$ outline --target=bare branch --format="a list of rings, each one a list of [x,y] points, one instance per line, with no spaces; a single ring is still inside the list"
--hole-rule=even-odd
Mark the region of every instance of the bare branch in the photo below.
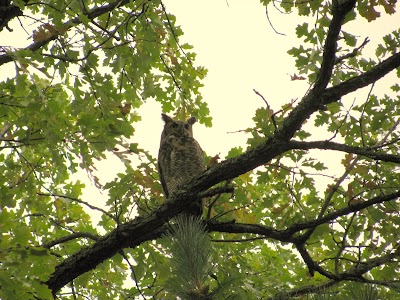
[[[199,197],[203,198],[207,197],[211,197],[215,195],[218,195],[224,193],[233,193],[234,191],[234,187],[232,186],[223,186],[219,187],[213,188],[199,194]]]
[[[252,90],[254,91],[256,95],[260,96],[267,106],[268,110],[271,112],[273,112],[269,104],[262,94],[261,94],[257,91],[254,89]],[[274,117],[276,113],[273,113],[270,118],[271,118],[273,124],[276,132],[277,129],[277,125]]]
[[[286,34],[282,33],[277,31],[273,25],[270,19],[268,11],[268,8],[267,5],[265,11],[267,19],[271,27],[274,31],[276,34],[286,36]]]
[[[91,209],[96,210],[101,212],[110,218],[117,222],[116,218],[112,215],[103,209],[92,205],[84,201],[77,198],[71,197],[64,195],[57,194],[53,193],[44,193],[38,192],[37,194],[41,196],[47,196],[51,197],[62,198],[76,202],[84,205],[90,208]]]

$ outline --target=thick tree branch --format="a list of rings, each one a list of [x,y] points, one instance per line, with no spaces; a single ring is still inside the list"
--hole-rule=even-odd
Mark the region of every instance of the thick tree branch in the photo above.
[[[312,285],[299,288],[291,290],[291,291],[279,293],[272,297],[266,299],[268,300],[272,300],[291,299],[288,297],[298,297],[303,295],[314,294],[325,290],[329,288],[338,284],[339,284],[339,281],[331,280],[328,281],[319,285]]]
[[[323,92],[322,97],[322,104],[328,104],[334,102],[338,100],[342,97],[361,88],[365,87],[377,81],[386,75],[400,66],[400,53],[396,53],[385,60],[381,62],[364,73],[358,76],[354,77],[335,86],[328,88]]]
[[[333,68],[335,63],[337,48],[337,42],[342,25],[346,16],[355,6],[357,0],[333,0],[332,11],[333,17],[329,27],[327,36],[324,47],[322,64],[313,89],[312,89],[311,93],[317,95],[321,93],[325,89],[328,84],[331,77]]]
[[[348,0],[339,5],[336,1],[333,12],[334,16],[325,45],[322,66],[314,87],[291,112],[273,136],[260,145],[235,158],[224,161],[208,170],[190,182],[185,190],[180,191],[173,195],[168,202],[144,218],[137,218],[120,226],[89,247],[85,248],[69,257],[59,264],[47,282],[50,289],[55,293],[78,276],[94,268],[100,263],[116,254],[122,249],[128,247],[135,247],[146,241],[160,237],[166,230],[166,222],[189,206],[193,200],[197,198],[198,194],[223,181],[234,178],[268,162],[272,159],[299,145],[289,141],[304,122],[308,118],[324,104],[336,101],[342,96],[376,81],[400,65],[400,58],[397,54],[379,64],[367,72],[334,87],[326,89],[331,75],[335,58],[337,38],[345,16],[354,6],[355,0]],[[208,229],[222,232],[251,233],[286,242],[290,242],[300,246],[305,242],[300,235],[294,236],[302,230],[315,227],[350,213],[372,205],[395,199],[400,196],[400,191],[389,195],[377,197],[342,209],[309,222],[295,224],[284,230],[280,230],[255,224],[230,224],[208,223]],[[114,1],[114,7],[107,4],[88,17],[92,18],[110,11],[118,5],[125,4],[130,1]],[[314,269],[330,278],[338,277],[327,272],[311,260],[310,265]],[[330,147],[340,147],[333,143],[324,145]],[[359,151],[352,147],[346,146],[346,150]],[[79,24],[81,20],[77,19],[74,24]],[[369,149],[367,154],[374,154]],[[0,55],[0,65],[3,59]],[[382,156],[376,159],[385,158]]]
[[[163,226],[167,221],[190,205],[190,199],[196,199],[196,195],[202,190],[226,179],[237,176],[245,171],[242,167],[250,168],[270,159],[274,156],[285,151],[287,143],[276,143],[271,145],[248,151],[246,154],[226,161],[213,167],[200,176],[191,181],[186,190],[180,191],[172,196],[170,201],[154,211],[147,217],[135,219],[122,225],[102,238],[89,248],[85,248],[63,261],[56,269],[47,283],[50,289],[55,293],[74,278],[94,268],[100,263],[116,254],[120,249],[128,247],[135,247],[146,241],[157,238],[166,230]],[[253,233],[284,242],[299,242],[302,238],[292,236],[298,232],[308,228],[312,228],[349,213],[360,210],[372,205],[395,199],[400,196],[400,191],[388,195],[382,196],[341,209],[317,220],[296,224],[283,231],[255,224],[231,224],[209,223],[208,229],[214,231],[238,233]],[[319,272],[323,270],[315,269]]]
[[[80,275],[95,268],[98,264],[118,253],[121,249],[129,247],[135,247],[146,241],[158,238],[168,229],[164,224],[167,220],[184,209],[185,205],[182,205],[185,201],[177,201],[173,203],[166,203],[147,217],[143,218],[138,217],[131,221],[123,224],[105,236],[100,238],[96,243],[89,247],[85,248],[69,257],[59,264],[47,282],[47,284],[54,294],[56,293],[64,286]],[[191,197],[184,193],[179,193],[180,198]],[[186,205],[191,203],[187,201]]]
[[[287,228],[286,231],[290,236],[294,233],[305,229],[314,228],[322,224],[324,224],[336,219],[342,216],[348,215],[349,213],[356,212],[371,206],[389,201],[395,200],[400,197],[400,191],[396,191],[396,192],[389,194],[375,197],[366,201],[362,201],[355,204],[349,205],[348,206],[328,214],[323,217],[310,221],[302,223],[297,223]],[[301,236],[299,239],[305,240]]]
[[[333,87],[327,88],[320,93],[313,89],[308,93],[290,113],[273,137],[278,140],[284,140],[289,141],[297,130],[299,130],[306,120],[315,112],[325,105],[340,100],[342,96],[344,96],[359,89],[367,86],[377,81],[400,66],[400,53],[396,53],[364,73],[341,83]]]
[[[397,248],[385,255],[376,257],[366,261],[358,263],[357,265],[351,268],[342,274],[340,275],[341,279],[357,278],[361,277],[361,276],[374,268],[388,263],[392,261],[396,258],[400,257],[400,246],[398,245],[397,244]]]
[[[388,162],[400,163],[400,155],[393,155],[380,152],[373,150],[373,148],[365,147],[366,148],[358,147],[354,147],[343,144],[327,141],[315,141],[311,142],[295,141],[288,142],[291,149],[299,149],[306,150],[313,149],[334,150],[342,152],[356,154],[376,160]]]
[[[114,10],[115,8],[123,6],[132,2],[128,0],[117,0],[112,3],[95,8],[85,14],[91,20],[102,15],[110,12]],[[47,38],[33,43],[25,48],[25,50],[30,50],[34,52],[40,49],[51,41],[56,39],[60,33],[55,29]],[[64,30],[80,24],[82,23],[81,17],[77,17],[69,21],[64,23]],[[9,53],[0,56],[0,66],[6,63],[10,62],[14,60],[13,53]]]
[[[305,120],[306,120],[316,111],[323,107],[322,99],[324,99],[323,95],[330,80],[335,61],[337,48],[337,41],[342,24],[347,14],[354,8],[356,1],[352,0],[343,1],[340,5],[338,0],[333,1],[333,18],[329,28],[325,43],[322,63],[314,86],[310,91],[290,113],[281,126],[275,133],[275,137],[280,140],[290,140],[296,131],[300,129]]]
[[[166,232],[167,228],[164,224],[167,220],[183,210],[186,206],[190,205],[190,201],[185,200],[196,198],[188,192],[184,191],[178,193],[172,198],[177,200],[166,203],[147,217],[143,218],[137,218],[122,225],[107,235],[101,238],[91,247],[85,248],[63,261],[57,268],[47,283],[50,289],[55,293],[66,284],[78,276],[94,268],[100,263],[116,254],[120,250],[127,247],[135,247],[146,241],[157,238]],[[254,224],[215,223],[211,222],[207,224],[208,230],[213,231],[236,233],[249,233],[261,235],[265,237],[275,239],[284,242],[289,242],[301,245],[302,241],[301,237],[294,237],[294,234],[302,230],[320,225],[328,222],[337,218],[379,203],[392,200],[400,197],[400,191],[391,194],[374,198],[342,209],[327,215],[320,219],[308,222],[295,224],[284,230],[278,230],[265,226]],[[322,274],[326,275],[330,278],[336,276],[327,273],[320,267],[313,265],[314,269]]]
[[[320,225],[328,223],[338,218],[374,205],[394,200],[400,197],[400,191],[398,191],[393,193],[372,198],[372,199],[354,204],[343,208],[328,214],[321,218],[305,222],[296,223],[283,230],[279,230],[266,226],[255,224],[233,223],[219,223],[211,222],[207,224],[208,230],[213,231],[232,233],[248,233],[260,235],[269,238],[281,241],[281,242],[302,243],[304,240],[302,235],[294,236],[295,234],[300,232],[305,229],[314,228]]]
[[[337,275],[330,272],[324,269],[313,260],[308,252],[305,247],[305,244],[302,242],[299,242],[295,243],[296,248],[299,252],[301,256],[306,264],[308,268],[310,276],[314,276],[314,271],[318,272],[322,275],[330,279],[337,280],[339,280],[338,279]]]
[[[14,18],[23,15],[23,13],[21,9],[17,6],[10,4],[10,1],[1,1],[0,4],[0,33],[6,27],[9,31],[13,31],[8,27],[8,23]],[[24,3],[28,2],[29,1],[25,0]]]

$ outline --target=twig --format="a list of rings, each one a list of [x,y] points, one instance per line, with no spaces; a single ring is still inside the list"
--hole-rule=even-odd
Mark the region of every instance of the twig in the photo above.
[[[100,239],[100,236],[92,234],[93,233],[83,232],[75,232],[71,234],[70,235],[59,238],[42,244],[41,247],[49,249],[56,245],[70,241],[75,239],[82,238],[87,238],[92,240],[97,241]]]
[[[362,145],[365,146],[365,143],[363,129],[363,117],[365,113],[365,110],[369,102],[371,94],[374,88],[375,84],[375,82],[371,84],[371,87],[369,91],[364,105],[363,106],[363,107],[359,120],[360,134],[362,142]]]
[[[120,250],[118,253],[122,256],[128,265],[130,269],[134,279],[135,285],[139,293],[143,299],[147,299],[146,298],[144,294],[139,286],[139,281],[136,275],[136,273],[133,266],[130,262],[129,259],[125,253],[124,250]]]
[[[352,52],[346,54],[340,57],[336,58],[334,63],[335,65],[338,64],[344,60],[351,57],[355,57],[362,48],[370,41],[368,37],[366,37],[363,43],[358,47],[354,48]]]
[[[204,76],[204,74],[200,72],[194,67],[193,63],[184,50],[179,43],[178,39],[176,35],[169,17],[164,4],[161,0],[160,3],[162,7],[163,12],[165,16],[170,29],[172,35],[178,47],[188,61],[190,65],[191,65],[195,72],[203,76]]]
[[[82,200],[72,197],[67,196],[65,195],[61,195],[53,193],[47,193],[37,192],[37,195],[44,196],[55,197],[62,198],[66,199],[71,200],[84,205],[90,208],[91,209],[99,211],[106,215],[113,220],[118,223],[118,220],[112,215],[103,209],[92,205]]]
[[[211,216],[211,210],[212,208],[219,199],[223,192],[224,193],[232,193],[233,196],[234,191],[234,187],[230,187],[227,185],[231,182],[227,180],[225,183],[224,187],[219,187],[215,189],[210,189],[205,192],[206,193],[210,191],[211,191],[210,195],[214,196],[216,193],[217,195],[208,207],[208,209],[206,219],[209,220]],[[204,197],[212,197],[210,196],[201,196]]]
[[[263,240],[266,238],[264,237],[253,237],[253,238],[235,239],[226,239],[222,240],[218,239],[214,239],[210,240],[213,242],[220,243],[237,243],[253,241],[259,240]]]
[[[267,19],[271,27],[274,31],[276,34],[286,36],[286,34],[282,33],[277,31],[273,25],[270,19],[268,11],[268,7],[266,7],[265,11]]]
[[[252,90],[254,91],[256,95],[260,96],[267,106],[268,110],[272,113],[271,114],[270,120],[271,119],[275,129],[275,131],[277,130],[277,126],[274,116],[276,115],[273,112],[273,111],[270,106],[266,99],[265,100],[264,96],[254,89]]]

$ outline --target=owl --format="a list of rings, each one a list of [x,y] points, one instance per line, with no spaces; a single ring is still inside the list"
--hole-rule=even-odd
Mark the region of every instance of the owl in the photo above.
[[[161,114],[162,118],[165,123],[164,128],[162,132],[158,157],[158,163],[159,175],[166,200],[176,191],[187,183],[194,177],[202,173],[205,169],[205,164],[203,152],[199,144],[193,137],[192,126],[196,122],[196,118],[192,117],[184,122],[175,120],[165,114]],[[201,216],[203,208],[202,200],[197,201],[187,209],[186,213],[193,215]]]

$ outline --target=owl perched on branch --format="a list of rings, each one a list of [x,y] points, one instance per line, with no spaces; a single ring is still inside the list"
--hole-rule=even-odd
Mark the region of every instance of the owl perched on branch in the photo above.
[[[158,159],[158,163],[159,175],[166,200],[176,191],[205,170],[205,163],[202,149],[198,143],[193,137],[192,126],[196,121],[195,117],[190,118],[184,122],[175,120],[165,114],[161,114],[162,118],[165,123],[161,138]],[[203,208],[202,201],[200,198],[199,201],[194,203],[188,208],[187,213],[193,215],[201,215]]]

